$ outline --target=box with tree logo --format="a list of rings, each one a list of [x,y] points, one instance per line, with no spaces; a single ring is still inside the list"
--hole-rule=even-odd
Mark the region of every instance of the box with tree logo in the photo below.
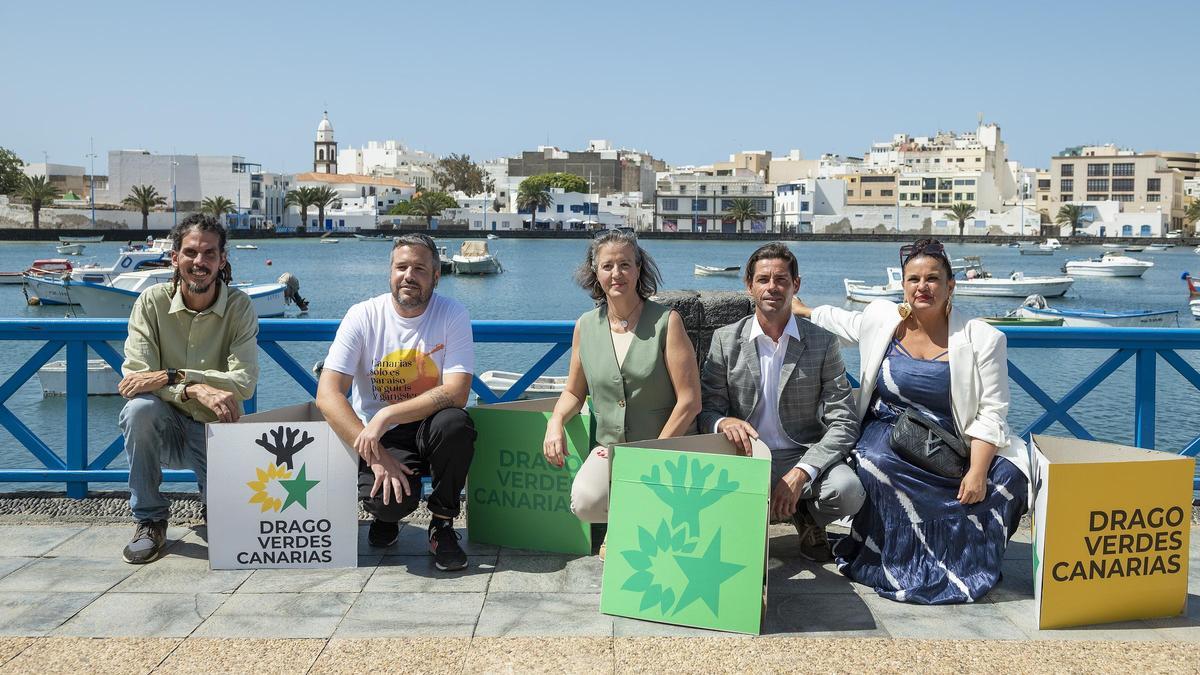
[[[357,567],[357,454],[334,433],[312,402],[240,417],[237,423],[207,425],[208,523],[210,568],[214,569]]]
[[[467,489],[467,518],[468,536],[471,541],[508,547],[561,553],[586,554],[591,552],[590,524],[580,521],[570,510],[571,484],[590,449],[590,415],[585,411],[565,424],[566,458],[563,467],[555,467],[544,459],[543,444],[547,422],[558,398],[544,398],[525,401],[475,406],[469,409],[477,434],[474,457],[469,470]]]
[[[1195,462],[1190,458],[1164,452],[1107,443],[1034,435],[1032,444],[1035,498],[1033,521],[1033,575],[1038,628],[1045,629],[1180,615],[1185,609],[1187,598],[1189,543]]]
[[[767,533],[771,467],[769,450],[756,440],[753,456],[738,456],[733,445],[721,434],[712,434],[618,445],[613,448],[612,483],[606,557],[600,606],[603,613],[673,624],[753,634],[760,633],[766,602]]]

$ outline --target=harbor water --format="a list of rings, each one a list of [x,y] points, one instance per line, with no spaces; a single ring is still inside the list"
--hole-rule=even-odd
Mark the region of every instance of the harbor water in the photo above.
[[[462,301],[474,319],[511,320],[572,320],[592,306],[592,300],[572,281],[572,272],[585,255],[587,240],[501,239],[487,242],[503,264],[504,274],[492,276],[444,276],[437,291]],[[255,240],[258,250],[230,250],[235,281],[272,282],[284,271],[296,275],[311,306],[306,318],[338,320],[353,303],[387,292],[389,243],[355,240],[347,235],[338,245],[318,244],[317,240]],[[1186,270],[1200,274],[1200,258],[1187,246],[1131,255],[1156,263],[1141,279],[1078,278],[1067,297],[1049,300],[1052,307],[1118,310],[1178,309],[1180,327],[1200,327],[1189,312],[1187,290],[1179,275]],[[885,283],[885,267],[898,265],[898,243],[838,242],[791,242],[801,266],[801,296],[809,305],[834,304],[848,308],[863,307],[844,299],[843,278],[858,278],[869,284]],[[743,290],[740,278],[693,276],[693,265],[740,266],[761,242],[730,242],[646,240],[642,243],[661,268],[665,289]],[[1133,443],[1134,361],[1130,360],[1073,408],[1070,414],[1100,440]],[[1175,453],[1200,433],[1200,394],[1161,359],[1157,367],[1156,446]],[[1009,358],[1055,399],[1059,399],[1111,354],[1107,350],[1011,349]],[[1099,246],[1073,247],[1050,256],[1021,256],[1017,249],[991,245],[947,243],[951,256],[978,255],[992,274],[1005,277],[1014,271],[1057,275],[1066,259],[1100,255]],[[35,376],[5,404],[13,413],[60,453],[65,443],[66,400],[62,397],[44,398]],[[547,350],[545,345],[477,344],[476,372],[494,369],[523,372]],[[265,410],[306,400],[309,395],[263,354],[258,409]],[[89,397],[89,457],[94,457],[118,435],[116,420],[123,400],[116,396]],[[20,286],[0,286],[0,317],[45,320],[72,315],[64,306],[28,306]],[[0,243],[0,270],[24,270],[36,258],[58,257],[52,243]],[[0,430],[0,468],[36,468],[36,460],[6,430]],[[1000,314],[1017,306],[1021,299],[956,297],[954,306],[976,316]],[[1009,422],[1018,431],[1043,412],[1030,396],[1014,385]],[[0,373],[6,378],[42,345],[13,341],[0,350]],[[300,363],[310,365],[323,358],[327,343],[289,343],[285,346]],[[113,263],[121,243],[89,244],[77,262]],[[59,485],[0,483],[0,491],[63,488]],[[849,371],[857,372],[856,351],[844,351]],[[1200,353],[1181,353],[1190,364],[1200,369]],[[446,236],[438,242],[456,251],[461,240]],[[565,356],[547,374],[565,374]],[[1070,435],[1056,423],[1047,434]],[[96,489],[122,487],[94,483]],[[112,468],[124,466],[124,459],[117,459]]]

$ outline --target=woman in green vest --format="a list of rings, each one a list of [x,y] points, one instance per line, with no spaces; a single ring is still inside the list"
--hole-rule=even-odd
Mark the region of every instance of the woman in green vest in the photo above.
[[[578,472],[572,486],[572,511],[584,522],[607,522],[610,478],[609,448],[616,443],[695,434],[695,419],[700,410],[700,388],[696,355],[678,312],[647,299],[656,293],[661,278],[656,265],[631,232],[609,231],[592,240],[585,261],[576,272],[575,279],[599,305],[580,317],[575,326],[567,383],[548,422],[543,451],[549,464],[562,467],[565,453],[564,423],[579,412],[587,395],[595,422],[595,446]]]

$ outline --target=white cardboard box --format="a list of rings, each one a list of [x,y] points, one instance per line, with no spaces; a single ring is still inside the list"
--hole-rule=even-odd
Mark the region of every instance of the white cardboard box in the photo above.
[[[357,567],[357,453],[338,438],[311,402],[245,416],[235,423],[207,425],[208,519],[210,567],[214,569]]]

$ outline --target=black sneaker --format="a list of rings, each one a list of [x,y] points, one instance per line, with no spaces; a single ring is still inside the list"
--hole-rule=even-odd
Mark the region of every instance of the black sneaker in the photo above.
[[[434,557],[434,564],[437,569],[444,571],[462,570],[467,567],[468,560],[458,541],[461,537],[454,529],[452,521],[434,517],[429,528],[430,551]]]
[[[124,561],[131,564],[146,564],[158,559],[162,554],[166,546],[166,532],[168,524],[166,520],[144,520],[138,522],[133,537],[124,549],[123,554]]]
[[[371,547],[388,547],[392,545],[397,541],[400,528],[398,522],[387,522],[376,519],[371,522],[368,533],[368,542]]]
[[[805,506],[801,503],[793,517],[793,523],[797,530],[799,538],[799,551],[801,556],[808,560],[821,564],[833,561],[833,556],[831,546],[826,535],[825,528],[818,525]]]

